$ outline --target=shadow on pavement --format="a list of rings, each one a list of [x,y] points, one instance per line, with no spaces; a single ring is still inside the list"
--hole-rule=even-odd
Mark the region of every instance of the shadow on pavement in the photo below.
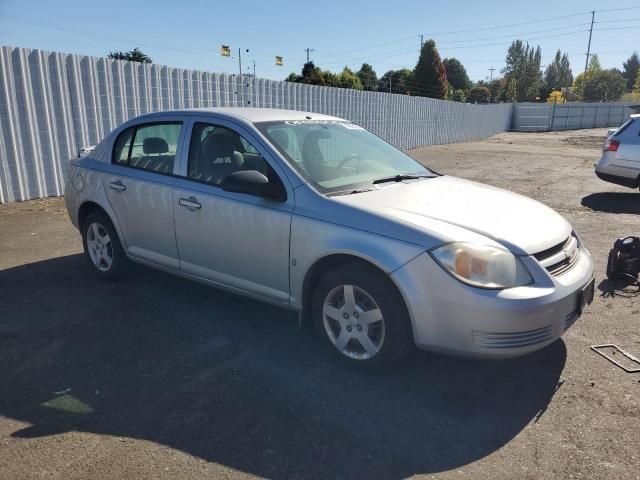
[[[601,192],[587,195],[582,200],[582,205],[593,210],[609,213],[619,213],[640,214],[640,194],[636,192]]]
[[[0,414],[32,424],[12,436],[27,439],[73,430],[150,440],[251,474],[275,478],[397,478],[455,468],[487,456],[505,444],[545,410],[558,386],[566,355],[564,342],[558,341],[543,350],[523,358],[498,362],[484,362],[417,353],[400,369],[380,375],[363,374],[339,367],[309,332],[298,330],[294,314],[148,269],[136,268],[125,282],[109,283],[95,278],[78,254],[0,271],[0,386]]]

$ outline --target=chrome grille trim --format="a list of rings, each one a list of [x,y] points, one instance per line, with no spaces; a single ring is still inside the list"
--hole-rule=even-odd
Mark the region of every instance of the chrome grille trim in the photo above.
[[[566,272],[576,264],[580,256],[579,244],[577,238],[572,234],[567,240],[553,247],[533,255],[546,270],[553,276],[558,276]]]
[[[544,327],[528,331],[514,332],[497,332],[473,331],[473,340],[476,345],[483,348],[498,349],[517,348],[542,343],[553,338],[552,326],[549,325]]]

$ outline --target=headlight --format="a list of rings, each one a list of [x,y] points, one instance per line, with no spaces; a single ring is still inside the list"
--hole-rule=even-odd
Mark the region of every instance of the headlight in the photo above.
[[[433,258],[446,270],[460,281],[476,287],[491,289],[501,289],[531,284],[533,280],[529,272],[519,258],[506,249],[492,246],[460,242],[447,244],[430,251]]]

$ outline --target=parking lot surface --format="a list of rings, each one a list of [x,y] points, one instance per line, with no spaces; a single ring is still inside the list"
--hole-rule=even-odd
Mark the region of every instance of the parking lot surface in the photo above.
[[[163,478],[401,478],[413,476],[444,478],[640,478],[640,374],[628,374],[588,349],[593,344],[614,343],[640,357],[640,298],[612,295],[603,281],[608,250],[619,235],[640,234],[640,193],[599,181],[592,172],[606,130],[544,133],[504,133],[480,142],[428,147],[410,152],[434,170],[510,189],[546,203],[569,219],[595,258],[598,290],[593,304],[562,339],[532,355],[508,361],[478,361],[418,352],[395,371],[375,375],[355,372],[338,365],[308,330],[299,331],[294,314],[139,266],[121,283],[106,283],[93,276],[82,257],[80,237],[69,222],[61,198],[0,206],[0,479]]]

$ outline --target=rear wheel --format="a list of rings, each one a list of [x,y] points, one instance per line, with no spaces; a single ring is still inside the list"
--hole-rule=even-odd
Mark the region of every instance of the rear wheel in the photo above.
[[[373,268],[358,264],[349,264],[330,271],[321,279],[314,293],[312,307],[314,322],[319,333],[339,359],[357,368],[376,369],[390,367],[402,360],[413,348],[409,317],[403,300],[396,288],[385,274]]]
[[[107,215],[101,212],[93,212],[88,215],[83,224],[82,229],[82,236],[85,255],[93,271],[103,278],[112,279],[116,279],[121,277],[125,273],[127,265],[127,260],[120,243],[116,232],[110,220]]]

